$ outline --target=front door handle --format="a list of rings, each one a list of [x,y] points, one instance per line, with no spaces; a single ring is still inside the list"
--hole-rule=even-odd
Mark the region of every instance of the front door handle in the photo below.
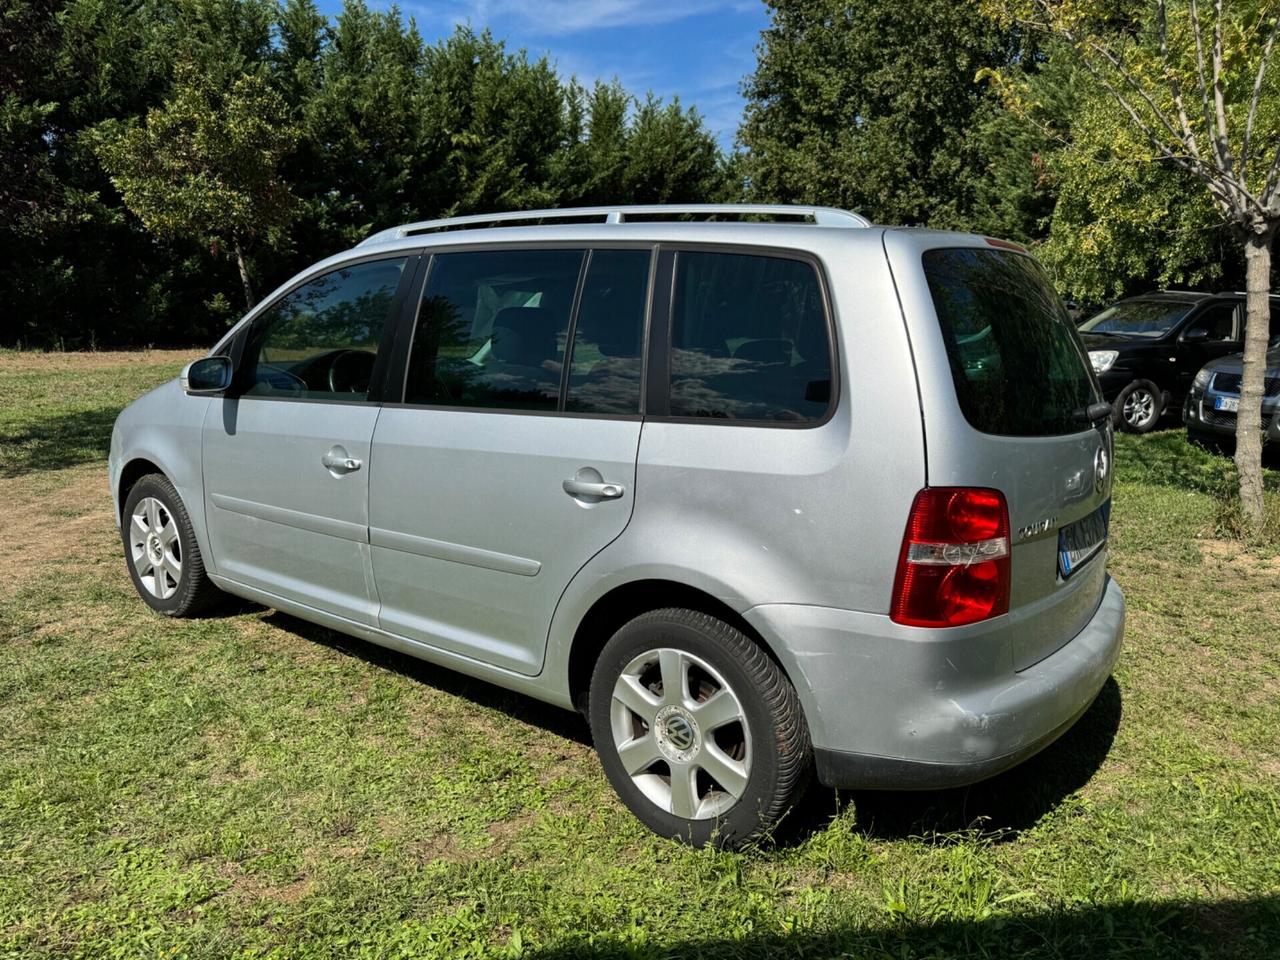
[[[625,488],[617,484],[606,482],[597,482],[575,479],[564,479],[562,486],[565,492],[571,496],[604,499],[616,499],[624,496]]]
[[[331,471],[337,473],[349,473],[361,469],[363,461],[347,456],[345,452],[337,453],[330,451],[322,457],[322,465]]]

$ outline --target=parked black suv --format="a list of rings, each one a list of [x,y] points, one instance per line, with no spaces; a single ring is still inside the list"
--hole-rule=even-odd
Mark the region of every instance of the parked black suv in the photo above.
[[[1163,291],[1118,301],[1078,327],[1106,399],[1113,404],[1115,422],[1120,429],[1142,434],[1154,428],[1167,408],[1180,406],[1197,372],[1208,362],[1243,349],[1244,293],[1209,294],[1192,292]],[[1280,330],[1280,296],[1272,296],[1271,332]]]

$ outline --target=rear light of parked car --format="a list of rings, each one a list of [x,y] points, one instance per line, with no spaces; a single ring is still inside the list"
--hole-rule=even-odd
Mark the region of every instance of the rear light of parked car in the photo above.
[[[890,613],[892,621],[906,625],[929,627],[948,627],[977,622],[1006,613],[1009,607],[1010,579],[1010,549],[1008,508],[1003,494],[993,489],[940,487],[921,490],[913,502],[899,558]]]

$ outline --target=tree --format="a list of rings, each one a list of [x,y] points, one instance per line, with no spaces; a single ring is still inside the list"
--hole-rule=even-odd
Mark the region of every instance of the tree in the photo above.
[[[1247,298],[1241,399],[1236,428],[1236,462],[1242,511],[1251,530],[1260,531],[1264,521],[1260,419],[1268,341],[1271,250],[1280,221],[1280,81],[1269,67],[1280,25],[1280,4],[1267,0],[1212,0],[1207,6],[1190,0],[984,0],[986,8],[1004,23],[1054,37],[1068,44],[1094,81],[1109,97],[1110,110],[1098,116],[1094,145],[1119,143],[1121,149],[1142,150],[1149,162],[1171,164],[1197,182],[1244,250]]]
[[[163,106],[149,110],[145,122],[126,125],[114,121],[103,126],[98,153],[128,207],[153,234],[174,238],[197,237],[229,250],[236,262],[248,308],[257,302],[244,248],[255,237],[288,224],[294,200],[280,172],[281,160],[296,143],[296,129],[287,121],[285,104],[260,75],[240,74],[225,92],[219,91],[189,61],[179,65],[173,95]]]
[[[759,48],[756,72],[746,80],[747,113],[738,138],[749,152],[742,163],[752,194],[766,200],[828,203],[857,210],[884,222],[967,228],[976,214],[975,185],[985,177],[986,160],[976,130],[998,107],[998,99],[987,86],[974,83],[975,74],[984,67],[1001,67],[1011,62],[1013,39],[971,5],[945,0],[881,0],[851,4],[837,0],[767,0],[772,20]]]

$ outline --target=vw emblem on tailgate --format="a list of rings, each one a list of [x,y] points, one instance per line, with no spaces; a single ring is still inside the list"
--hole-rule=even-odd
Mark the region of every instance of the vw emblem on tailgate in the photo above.
[[[1110,459],[1105,442],[1096,450],[1094,461],[1094,488],[1097,493],[1103,493],[1110,470]]]

